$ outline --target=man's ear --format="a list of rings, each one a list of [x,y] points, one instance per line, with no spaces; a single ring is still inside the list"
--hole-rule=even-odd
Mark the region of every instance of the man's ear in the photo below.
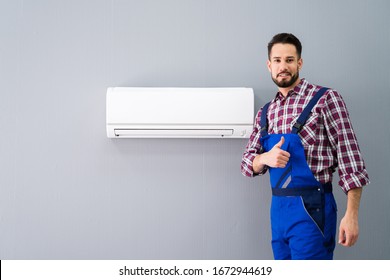
[[[302,68],[303,64],[303,60],[301,57],[298,61],[298,66],[299,70]]]
[[[267,60],[267,67],[269,71],[270,73],[271,71],[271,64],[270,60]]]

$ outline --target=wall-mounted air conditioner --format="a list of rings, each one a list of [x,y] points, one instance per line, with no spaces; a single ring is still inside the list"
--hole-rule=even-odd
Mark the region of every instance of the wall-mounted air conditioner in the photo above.
[[[252,88],[158,88],[115,87],[107,89],[106,104],[106,117],[107,137],[112,138],[237,138],[248,138],[253,128],[254,108],[254,97]]]

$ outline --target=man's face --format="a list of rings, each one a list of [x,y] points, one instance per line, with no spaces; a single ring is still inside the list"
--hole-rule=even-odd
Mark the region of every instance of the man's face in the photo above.
[[[302,66],[303,62],[301,58],[298,58],[297,52],[295,46],[291,44],[286,44],[278,43],[273,46],[271,50],[270,57],[267,63],[268,68],[271,74],[271,78],[279,88],[289,88],[294,86],[300,82],[298,80],[299,76],[299,71]]]

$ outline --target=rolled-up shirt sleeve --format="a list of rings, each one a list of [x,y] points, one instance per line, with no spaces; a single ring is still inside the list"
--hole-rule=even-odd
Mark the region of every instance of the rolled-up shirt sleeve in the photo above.
[[[326,116],[324,119],[330,143],[337,159],[338,171],[340,180],[339,184],[345,193],[352,189],[362,187],[369,184],[369,178],[361,152],[352,125],[347,108],[343,99],[336,91],[332,91],[327,97],[325,104],[326,108],[325,112]]]
[[[260,143],[259,138],[260,140],[260,123],[261,113],[262,109],[260,109],[257,114],[255,118],[253,130],[246,146],[245,151],[242,158],[241,167],[241,173],[245,176],[252,177],[265,174],[267,170],[267,167],[263,168],[260,173],[255,173],[253,170],[253,161],[255,157],[263,152],[263,148]]]

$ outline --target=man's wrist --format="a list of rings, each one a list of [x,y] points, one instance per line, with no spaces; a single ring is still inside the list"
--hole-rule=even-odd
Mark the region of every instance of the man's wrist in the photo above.
[[[262,158],[263,160],[263,154],[260,154],[256,156],[253,161],[253,171],[258,174],[265,170],[266,165],[263,163]]]

